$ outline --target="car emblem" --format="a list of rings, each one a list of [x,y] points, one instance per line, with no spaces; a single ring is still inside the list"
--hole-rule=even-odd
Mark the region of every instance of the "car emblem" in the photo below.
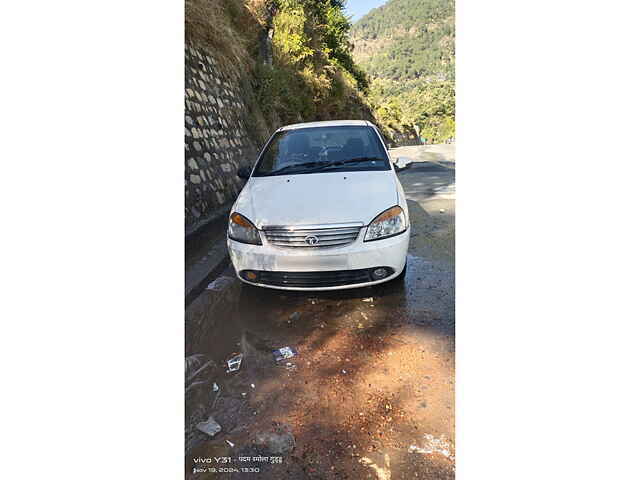
[[[307,235],[304,239],[305,242],[310,246],[314,246],[318,244],[319,240],[317,236],[313,235]]]

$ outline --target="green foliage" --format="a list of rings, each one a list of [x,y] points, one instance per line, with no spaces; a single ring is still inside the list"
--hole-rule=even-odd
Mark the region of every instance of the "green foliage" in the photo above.
[[[349,39],[349,33],[351,25],[344,13],[343,8],[340,4],[336,5],[330,4],[326,11],[325,42],[327,55],[339,65],[355,79],[360,90],[365,90],[369,87],[367,76],[363,69],[355,64],[351,53]]]
[[[304,119],[312,114],[313,108],[309,89],[299,77],[294,69],[290,67],[276,68],[266,65],[258,65],[257,70],[257,98],[263,112],[271,116],[276,115],[282,119],[283,123],[290,123],[298,121],[300,114]]]
[[[280,4],[281,10],[274,20],[274,33],[273,42],[274,48],[283,63],[297,63],[314,54],[314,50],[309,46],[310,40],[305,31],[306,16],[305,11],[301,3],[291,0],[281,0]]]
[[[256,138],[261,138],[284,124],[317,120],[344,119],[348,118],[375,120],[364,92],[368,85],[367,74],[353,61],[350,35],[351,25],[344,13],[345,0],[185,0],[185,39],[205,50],[214,57],[220,70],[232,76],[238,76],[245,81],[243,86],[250,112],[247,121]],[[270,57],[267,39],[272,34],[273,63],[268,65],[265,61]]]
[[[356,65],[352,56],[349,36],[351,25],[344,15],[344,0],[275,0],[276,13],[273,19],[273,40],[274,62],[272,66],[260,65],[257,69],[258,97],[261,107],[268,116],[277,116],[281,123],[347,117],[347,112],[353,112],[354,99],[359,98],[360,108],[359,119],[366,115],[368,108],[364,99],[358,96],[368,88],[367,76],[363,69]]]
[[[454,5],[452,0],[390,0],[382,6],[372,10],[355,24],[353,30],[355,34],[367,38],[373,38],[395,34],[399,27],[407,30],[416,26],[436,23],[454,14]]]
[[[354,54],[358,62],[373,79],[370,89],[370,97],[378,117],[385,127],[397,129],[417,126],[422,137],[438,143],[455,136],[455,33],[453,0],[389,0],[385,5],[373,10],[352,27],[352,37],[356,46]]]

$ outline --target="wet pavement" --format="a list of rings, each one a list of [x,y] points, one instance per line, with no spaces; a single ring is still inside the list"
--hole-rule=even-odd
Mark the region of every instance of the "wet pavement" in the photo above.
[[[226,233],[228,213],[226,215],[222,215],[185,239],[185,301],[187,306],[202,292],[208,283],[215,279],[228,264],[229,260],[226,245]]]
[[[259,288],[239,283],[229,268],[188,307],[186,317],[186,354],[188,358],[186,389],[186,478],[353,479],[449,479],[455,477],[454,394],[455,354],[454,270],[455,166],[452,146],[397,148],[399,154],[411,157],[414,163],[398,174],[407,195],[412,232],[406,278],[369,288],[328,292],[290,292]],[[199,431],[195,425],[212,417],[223,429],[212,437]],[[272,351],[285,346],[295,347],[296,356],[276,362]],[[239,370],[227,373],[226,360],[235,354],[243,354]]]

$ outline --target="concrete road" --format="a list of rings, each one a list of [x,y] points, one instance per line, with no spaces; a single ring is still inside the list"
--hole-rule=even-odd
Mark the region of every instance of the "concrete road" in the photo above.
[[[353,479],[453,479],[455,472],[454,403],[455,324],[454,284],[455,155],[451,144],[420,147],[404,147],[391,153],[412,158],[411,165],[398,174],[408,199],[412,233],[406,279],[370,288],[327,293],[303,293],[261,289],[241,284],[229,269],[189,306],[186,316],[187,379],[186,384],[186,478]],[[197,430],[196,424],[211,417],[222,429],[212,437]],[[297,356],[277,363],[271,351],[288,346],[296,348]],[[237,353],[244,355],[239,371],[227,373],[225,360]]]

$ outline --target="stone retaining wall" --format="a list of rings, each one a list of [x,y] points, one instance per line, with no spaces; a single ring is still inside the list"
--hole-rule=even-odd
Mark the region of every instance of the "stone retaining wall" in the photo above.
[[[212,56],[188,43],[185,47],[185,223],[186,233],[190,233],[225,210],[232,202],[242,188],[243,182],[236,174],[239,166],[251,166],[256,158],[260,141],[255,139],[247,126],[251,122],[248,117],[250,110],[246,104],[247,95],[243,95],[243,82],[239,72],[223,71]]]

